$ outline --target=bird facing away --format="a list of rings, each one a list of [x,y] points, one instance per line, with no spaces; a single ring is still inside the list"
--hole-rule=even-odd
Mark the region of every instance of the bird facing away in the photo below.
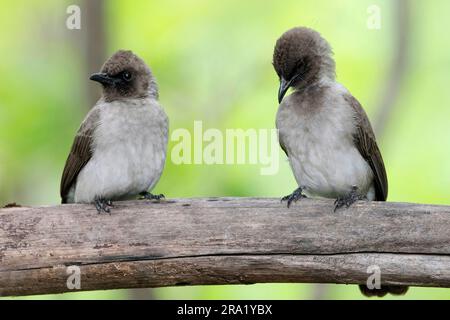
[[[288,206],[304,197],[319,197],[336,199],[335,210],[344,206],[348,207],[359,199],[386,201],[388,190],[387,177],[382,157],[377,145],[373,130],[365,112],[359,103],[344,86],[335,81],[335,66],[330,45],[318,32],[302,26],[285,32],[276,42],[273,59],[274,68],[280,80],[278,99],[280,104],[276,118],[276,126],[279,131],[279,143],[286,154],[298,185],[298,187],[292,194],[282,198]],[[369,296],[384,296],[387,292],[402,294],[406,292],[407,287],[384,286],[378,290],[369,290],[364,286],[360,286],[362,292]],[[293,93],[285,97],[289,88],[293,88]]]
[[[62,203],[94,203],[99,212],[109,212],[114,200],[132,199],[139,195],[147,199],[162,199],[164,195],[154,195],[149,192],[157,183],[162,173],[165,162],[168,137],[168,118],[158,102],[158,88],[150,69],[141,58],[129,51],[119,50],[106,61],[100,72],[92,75],[90,79],[102,84],[103,95],[87,115],[77,132],[63,172],[60,189]]]

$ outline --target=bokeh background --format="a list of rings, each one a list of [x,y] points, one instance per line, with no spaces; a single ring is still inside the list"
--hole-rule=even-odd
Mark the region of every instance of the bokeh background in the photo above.
[[[273,128],[276,110],[278,81],[271,64],[274,43],[283,32],[294,26],[309,26],[321,32],[334,48],[338,78],[361,102],[375,126],[388,173],[390,201],[450,204],[450,43],[448,39],[450,2],[446,0],[423,1],[393,0],[328,0],[312,1],[300,0],[246,1],[176,0],[156,1],[94,0],[74,1],[48,0],[37,2],[18,0],[2,4],[0,18],[0,205],[12,202],[29,205],[59,204],[59,181],[64,164],[78,126],[100,94],[97,84],[88,80],[90,74],[99,70],[103,61],[117,49],[131,49],[150,64],[160,86],[160,99],[170,119],[172,131],[179,127],[193,129],[193,120],[203,120],[204,128]],[[170,197],[213,196],[283,196],[294,190],[296,185],[283,153],[278,175],[261,176],[257,165],[226,166],[175,165],[168,159],[164,173],[155,191]],[[260,284],[245,286],[217,286],[105,291],[44,296],[48,298],[126,298],[253,299],[362,298],[356,286],[335,285]],[[422,298],[450,298],[450,289],[412,288],[403,299]],[[81,7],[81,30],[66,29],[67,7],[73,3]],[[381,29],[372,29],[367,26],[372,4],[381,10]]]

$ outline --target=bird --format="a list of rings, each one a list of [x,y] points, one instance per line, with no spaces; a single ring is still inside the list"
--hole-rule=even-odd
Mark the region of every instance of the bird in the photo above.
[[[159,180],[164,168],[167,150],[169,122],[166,114],[159,102],[158,86],[151,70],[144,61],[130,50],[118,50],[102,66],[100,72],[91,75],[89,79],[102,84],[102,96],[83,120],[76,134],[62,174],[60,194],[63,203],[85,203],[94,204],[99,214],[105,212],[110,213],[114,201],[137,198],[155,200],[164,199],[164,194],[155,195],[150,192]]]
[[[295,27],[285,32],[276,42],[273,55],[273,66],[280,82],[278,93],[279,106],[276,117],[276,124],[281,148],[286,153],[298,187],[293,193],[282,198],[289,208],[292,203],[307,197],[331,198],[335,200],[334,212],[343,207],[348,207],[358,200],[386,201],[388,192],[387,176],[381,153],[377,145],[376,138],[366,113],[356,98],[342,85],[336,81],[335,63],[331,47],[318,31],[305,27]],[[406,286],[384,286],[380,289],[370,290],[365,286],[360,286],[361,292],[367,296],[382,296],[388,293],[403,294],[408,290]],[[293,93],[285,95],[291,87]]]

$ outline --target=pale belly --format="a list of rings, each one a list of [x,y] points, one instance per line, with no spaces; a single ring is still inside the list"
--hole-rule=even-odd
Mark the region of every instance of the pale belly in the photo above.
[[[135,143],[127,144],[121,143],[108,150],[103,150],[95,154],[79,174],[75,189],[75,202],[91,202],[98,198],[103,198],[113,200],[122,200],[135,197],[141,192],[150,190],[155,186],[161,175],[164,166],[165,156],[160,146],[150,144],[140,148]]]
[[[132,198],[144,191],[151,190],[159,180],[164,166],[165,155],[162,151],[157,152],[155,146],[150,145],[140,150],[133,146],[122,144],[108,150],[104,150],[100,153],[94,155],[78,176],[75,191],[75,202],[91,202],[98,198],[103,198],[113,200],[122,200]]]
[[[353,133],[355,129],[355,113],[342,96],[348,91],[337,83],[330,83],[321,90],[308,94],[300,92],[296,92],[283,100],[278,110],[276,124],[279,131],[280,141],[286,149],[291,167],[297,182],[307,196],[314,197],[336,198],[346,195],[356,186],[360,195],[372,200],[374,196],[373,174],[369,165],[361,155],[354,143]]]
[[[358,190],[361,195],[369,197],[368,193],[372,192],[373,175],[370,167],[367,163],[361,156],[356,148],[350,144],[341,146],[333,146],[326,144],[322,145],[317,144],[299,145],[296,147],[297,152],[289,157],[290,164],[297,182],[307,196],[314,197],[336,198],[348,194],[354,186],[358,187]]]
[[[101,123],[95,132],[94,151],[92,157],[78,175],[74,192],[74,202],[92,202],[99,198],[103,198],[107,200],[121,200],[136,197],[139,193],[151,190],[157,183],[162,173],[165,161],[168,131],[168,125],[166,117],[162,110],[158,106],[152,105],[151,101],[143,101],[137,106],[122,104],[113,104],[104,109],[101,115]]]

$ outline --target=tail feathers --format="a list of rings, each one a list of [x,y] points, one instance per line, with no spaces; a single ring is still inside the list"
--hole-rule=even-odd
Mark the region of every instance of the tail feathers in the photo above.
[[[362,294],[368,297],[383,297],[387,294],[389,293],[393,295],[403,295],[407,292],[409,287],[407,286],[403,286],[387,285],[383,286],[379,289],[370,289],[365,285],[359,285],[360,290]]]

